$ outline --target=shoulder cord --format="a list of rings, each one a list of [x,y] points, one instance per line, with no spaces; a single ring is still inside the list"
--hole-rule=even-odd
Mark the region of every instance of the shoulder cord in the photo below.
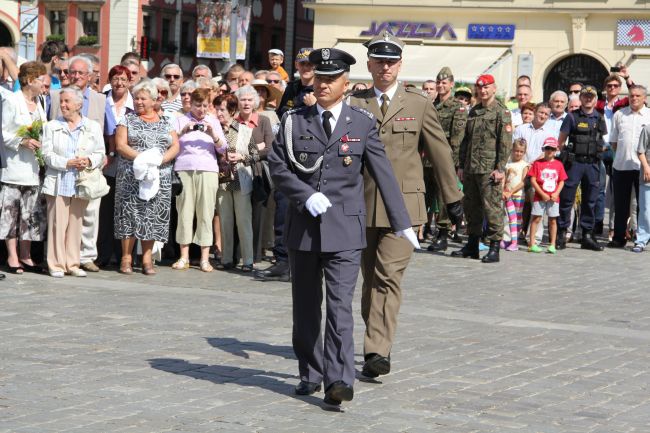
[[[296,160],[294,155],[292,137],[292,117],[289,113],[286,118],[285,125],[285,141],[287,152],[289,159],[296,168],[302,172],[310,174],[316,172],[320,167],[323,161],[324,155],[322,155],[318,158],[313,167],[309,168],[305,167]]]

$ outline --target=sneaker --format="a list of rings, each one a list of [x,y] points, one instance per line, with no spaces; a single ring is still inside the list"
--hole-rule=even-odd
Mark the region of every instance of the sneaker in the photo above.
[[[56,278],[63,278],[64,276],[64,272],[62,271],[50,271],[50,276]]]
[[[633,248],[632,247],[632,251],[636,253],[640,253],[644,251],[644,245],[642,244],[635,244]]]
[[[551,254],[555,254],[557,253],[556,248],[554,245],[549,245],[547,249],[547,253]]]
[[[528,252],[538,253],[542,252],[542,249],[537,245],[533,245],[528,247]]]
[[[481,242],[479,244],[479,251],[485,251],[489,250],[489,246],[488,246],[485,244]]]
[[[71,276],[80,277],[86,277],[87,275],[87,273],[82,269],[74,269],[69,272],[69,273]]]
[[[514,242],[513,242],[504,249],[507,251],[512,251],[510,252],[518,251],[518,244]]]

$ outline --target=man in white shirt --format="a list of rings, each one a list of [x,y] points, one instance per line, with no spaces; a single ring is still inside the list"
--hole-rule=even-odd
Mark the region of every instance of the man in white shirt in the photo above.
[[[521,110],[526,104],[532,100],[532,90],[530,85],[524,84],[520,84],[517,88],[516,97],[518,104],[518,108],[511,110],[511,114],[512,124],[513,128],[515,128],[524,123],[521,114]]]
[[[548,102],[551,112],[546,125],[548,130],[552,131],[556,140],[559,136],[560,128],[567,114],[566,110],[568,102],[568,97],[566,93],[560,89],[551,94]]]
[[[539,103],[536,106],[533,122],[528,124],[523,124],[517,127],[513,134],[513,141],[520,138],[526,139],[527,147],[525,159],[528,163],[532,163],[542,155],[542,149],[544,141],[549,137],[556,137],[552,129],[547,126],[547,121],[551,113],[551,109],[547,103]]]
[[[634,191],[638,200],[639,187],[640,163],[636,150],[640,135],[645,125],[650,125],[650,109],[645,106],[647,91],[644,86],[632,85],[629,89],[629,97],[630,105],[617,111],[612,118],[612,127],[609,137],[612,148],[616,153],[613,163],[612,177],[614,188],[614,202],[615,210],[614,233],[613,239],[607,245],[611,248],[623,248],[626,244],[626,231],[630,210],[631,191]]]

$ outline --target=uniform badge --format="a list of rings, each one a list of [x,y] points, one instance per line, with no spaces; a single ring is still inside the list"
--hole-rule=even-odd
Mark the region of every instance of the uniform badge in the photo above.
[[[307,161],[308,156],[307,153],[300,153],[299,156],[299,161],[303,163]]]
[[[350,148],[348,144],[344,143],[345,144],[342,144],[340,148],[341,152],[345,153],[349,152]]]
[[[330,50],[326,48],[325,48],[321,50],[322,59],[326,61],[330,59]]]
[[[347,156],[343,158],[343,165],[346,166],[346,167],[351,165],[352,163],[352,158],[351,156]]]

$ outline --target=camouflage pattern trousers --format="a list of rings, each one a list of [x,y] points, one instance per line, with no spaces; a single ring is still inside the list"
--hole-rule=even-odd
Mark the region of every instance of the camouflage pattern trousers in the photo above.
[[[502,187],[501,183],[494,185],[490,177],[490,173],[472,174],[465,172],[463,176],[464,196],[463,204],[468,226],[468,234],[481,237],[483,233],[484,220],[487,224],[487,236],[490,241],[499,241],[502,239],[504,223],[504,212],[502,196]]]

